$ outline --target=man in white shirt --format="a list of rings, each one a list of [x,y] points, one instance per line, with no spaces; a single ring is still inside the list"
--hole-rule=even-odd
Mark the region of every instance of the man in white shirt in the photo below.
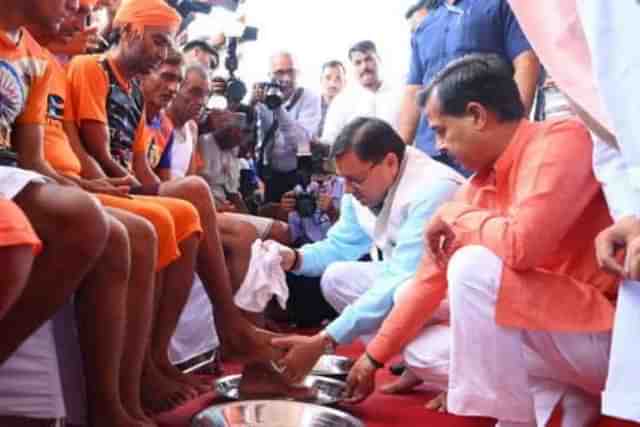
[[[300,168],[301,158],[305,157],[310,160],[311,152],[310,143],[318,128],[321,118],[321,102],[319,97],[308,89],[297,86],[297,71],[292,53],[282,51],[271,56],[270,65],[270,82],[277,84],[281,91],[282,105],[268,107],[265,103],[265,91],[261,84],[254,87],[252,102],[256,107],[258,132],[258,147],[260,164],[258,170],[265,184],[265,202],[279,202],[283,194],[301,183]]]
[[[377,118],[385,121],[397,131],[398,127],[402,93],[380,79],[379,72],[379,59],[375,45],[370,39],[356,43],[349,51],[348,56],[357,78],[357,83],[348,87],[334,99],[328,111],[322,135],[322,141],[332,144],[345,125],[357,117],[364,116]]]
[[[321,88],[321,94],[322,118],[318,130],[318,136],[321,137],[325,122],[328,109],[332,102],[343,89],[346,83],[346,70],[341,62],[336,60],[331,60],[322,65],[322,69],[320,82]]]

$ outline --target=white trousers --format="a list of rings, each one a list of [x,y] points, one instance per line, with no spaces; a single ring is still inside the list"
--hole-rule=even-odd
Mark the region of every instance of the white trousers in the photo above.
[[[640,282],[625,281],[621,286],[618,293],[609,369],[609,373],[606,384],[606,389],[602,396],[604,414],[640,423],[640,387],[638,383],[640,379],[640,369],[637,345],[640,328]]]
[[[417,337],[403,350],[403,357],[407,368],[423,381],[423,386],[429,390],[440,391],[446,391],[448,387],[450,362],[450,345],[451,333],[449,323],[449,310],[448,301],[444,301]],[[399,288],[394,297],[395,301],[412,282],[408,281]]]
[[[381,262],[343,261],[333,263],[327,267],[321,278],[321,290],[324,297],[329,304],[340,314],[348,305],[354,302],[370,288],[374,283],[381,268]],[[360,337],[366,344],[373,338],[373,334],[367,334]]]
[[[374,283],[381,268],[381,262],[342,261],[333,263],[327,267],[321,278],[321,288],[323,295],[327,301],[334,309],[340,313],[350,304],[356,300],[370,288]]]
[[[425,327],[421,334],[403,350],[403,357],[408,368],[423,380],[425,387],[432,390],[443,391],[447,390],[449,365],[449,348],[450,334],[448,325],[442,323],[449,319],[448,305],[445,301],[439,308],[437,312]],[[380,267],[380,262],[337,262],[327,268],[321,280],[322,291],[325,298],[338,312],[342,312],[345,308],[368,290],[376,280]],[[410,280],[398,286],[393,299],[397,301],[399,297],[410,284]],[[360,337],[366,344],[373,338],[374,334],[368,334]]]
[[[457,251],[451,259],[447,273],[451,319],[451,366],[448,399],[448,409],[458,415],[494,417],[503,425],[518,424],[545,426],[557,403],[562,403],[563,413],[562,427],[585,426],[599,415],[599,395],[605,384],[611,333],[572,333],[538,332],[500,326],[495,323],[495,309],[502,273],[503,263],[494,253],[481,246],[468,246]]]

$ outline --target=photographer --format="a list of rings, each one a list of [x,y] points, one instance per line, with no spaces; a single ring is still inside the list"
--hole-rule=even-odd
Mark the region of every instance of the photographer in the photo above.
[[[282,210],[287,213],[291,240],[296,247],[322,240],[326,237],[330,227],[339,219],[339,208],[341,199],[344,192],[344,184],[342,178],[322,173],[313,175],[311,184],[304,188],[300,185],[296,186],[293,191],[286,192],[283,196],[280,203]]]
[[[265,184],[265,202],[279,202],[283,194],[302,182],[302,176],[297,171],[305,161],[299,161],[299,157],[305,157],[310,164],[310,142],[318,128],[321,118],[321,102],[319,97],[308,90],[297,86],[296,82],[297,72],[292,55],[287,52],[280,52],[273,55],[270,62],[270,84],[255,84],[251,103],[255,106],[258,126],[258,143],[257,147],[258,169],[261,178]]]

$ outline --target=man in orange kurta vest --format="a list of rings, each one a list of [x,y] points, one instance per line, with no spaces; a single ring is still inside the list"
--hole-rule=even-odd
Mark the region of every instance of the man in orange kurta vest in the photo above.
[[[597,267],[593,238],[611,222],[604,199],[591,168],[591,141],[588,131],[576,121],[533,123],[526,121],[510,67],[491,55],[469,55],[446,66],[420,98],[440,145],[475,174],[450,203],[445,203],[427,225],[425,238],[429,250],[410,288],[397,303],[349,377],[349,392],[357,398],[370,392],[372,372],[416,336],[448,292],[451,314],[452,345],[447,409],[456,414],[497,418],[503,426],[544,425],[558,401],[581,409],[565,413],[583,426],[599,413],[598,399],[605,382],[617,279]]]

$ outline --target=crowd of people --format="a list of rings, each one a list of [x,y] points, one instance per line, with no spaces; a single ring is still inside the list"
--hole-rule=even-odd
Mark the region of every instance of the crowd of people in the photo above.
[[[640,279],[640,227],[625,159],[615,136],[569,96],[543,66],[545,57],[534,50],[507,0],[422,0],[405,14],[411,36],[410,69],[406,83],[383,80],[376,43],[367,39],[354,44],[345,54],[348,61],[330,60],[319,71],[321,94],[298,85],[295,55],[283,49],[271,54],[269,81],[254,85],[245,105],[230,98],[224,106],[212,105],[212,98],[226,98],[229,83],[214,73],[222,61],[212,38],[189,38],[181,15],[165,0],[7,0],[0,21],[0,316],[0,367],[7,362],[32,335],[73,297],[88,405],[87,426],[155,427],[154,415],[176,408],[210,389],[210,384],[177,368],[169,358],[171,342],[195,282],[201,283],[210,302],[224,358],[275,372],[291,385],[302,381],[324,353],[360,338],[367,348],[348,374],[346,400],[361,403],[375,390],[375,373],[401,353],[405,372],[381,391],[400,394],[419,386],[442,393],[427,406],[460,415],[494,417],[500,427],[544,426],[559,407],[562,427],[592,426],[603,413],[638,422],[634,387],[623,376],[633,336],[616,307],[630,320],[640,308],[617,294]],[[240,310],[232,299],[250,269],[252,245],[258,240],[275,240],[292,292],[291,311],[319,311],[316,335],[292,335],[275,331],[273,306],[258,316]],[[0,420],[9,427],[26,421],[0,409]],[[90,23],[97,12],[108,20],[99,32]],[[352,68],[356,81],[347,81],[346,67]]]

